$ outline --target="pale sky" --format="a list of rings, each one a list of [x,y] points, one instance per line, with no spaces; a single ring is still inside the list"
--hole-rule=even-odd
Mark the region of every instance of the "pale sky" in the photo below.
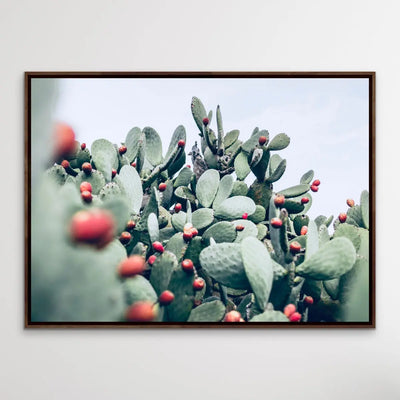
[[[300,177],[311,168],[315,171],[315,177],[321,180],[319,193],[312,193],[313,204],[308,214],[312,217],[320,215],[336,215],[347,210],[346,198],[354,198],[358,204],[361,191],[368,188],[368,80],[363,78],[357,79],[278,79],[274,78],[252,79],[154,79],[91,78],[87,79],[61,79],[58,104],[55,113],[56,119],[69,123],[74,129],[80,142],[85,142],[89,147],[95,139],[104,138],[118,144],[124,140],[128,131],[133,127],[151,126],[159,133],[163,142],[163,154],[167,149],[171,135],[178,125],[184,125],[187,135],[187,152],[199,137],[197,128],[191,114],[190,103],[193,96],[199,97],[208,111],[213,110],[212,128],[216,131],[215,109],[220,104],[225,132],[234,129],[240,129],[240,140],[245,141],[256,126],[269,131],[271,137],[284,131],[291,139],[290,146],[278,154],[288,160],[285,174],[274,186],[274,190],[278,191],[299,183]]]

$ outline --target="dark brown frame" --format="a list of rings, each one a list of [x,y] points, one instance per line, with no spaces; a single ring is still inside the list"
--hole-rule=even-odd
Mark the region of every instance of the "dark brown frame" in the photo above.
[[[253,71],[245,72],[180,72],[176,71],[166,72],[151,72],[145,71],[127,72],[46,72],[25,72],[25,102],[24,106],[25,122],[25,169],[24,173],[25,195],[24,203],[25,207],[25,307],[24,324],[25,328],[243,328],[247,329],[264,328],[353,328],[376,328],[375,303],[376,273],[375,262],[375,159],[375,86],[376,76],[375,72],[260,72]],[[168,322],[140,323],[124,322],[120,323],[106,322],[76,322],[72,323],[56,322],[31,322],[30,317],[30,287],[31,273],[30,269],[31,251],[30,243],[31,221],[31,148],[30,132],[31,120],[31,78],[187,78],[197,78],[325,78],[361,78],[369,80],[369,181],[370,203],[370,244],[369,253],[370,259],[369,314],[369,321],[349,323],[344,322],[304,323],[289,324],[285,323],[256,323],[252,324],[242,323],[180,323]]]

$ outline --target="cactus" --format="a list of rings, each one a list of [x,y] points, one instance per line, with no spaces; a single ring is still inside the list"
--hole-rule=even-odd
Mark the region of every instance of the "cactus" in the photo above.
[[[223,322],[280,323],[338,321],[368,321],[369,265],[369,196],[367,191],[362,192],[359,206],[351,202],[345,218],[319,216],[312,220],[307,214],[313,202],[310,190],[317,191],[320,181],[314,180],[314,170],[305,172],[298,183],[288,188],[279,188],[279,181],[285,172],[287,161],[278,154],[290,144],[290,138],[283,133],[273,136],[267,130],[255,128],[250,136],[240,141],[240,132],[234,129],[225,133],[220,105],[216,110],[216,132],[211,127],[212,112],[208,112],[199,99],[194,96],[191,106],[193,117],[200,136],[201,150],[194,144],[192,151],[193,170],[185,165],[186,130],[181,124],[174,132],[164,157],[160,136],[152,127],[133,127],[119,146],[104,139],[95,140],[90,149],[76,142],[62,167],[60,159],[44,173],[32,207],[32,321],[138,321],[138,310],[145,308],[149,322],[188,322],[192,323]],[[79,240],[73,236],[71,222],[76,216],[95,215],[106,212],[113,226],[97,244],[93,239]],[[118,264],[133,254],[143,257],[144,267],[134,276],[118,273]],[[83,182],[91,189],[92,202],[84,202],[78,190]],[[86,225],[86,235],[97,233],[98,226]],[[254,179],[249,188],[244,180],[250,176]],[[285,315],[288,304],[294,313]],[[333,221],[334,233],[330,233],[328,228]],[[119,241],[122,231],[127,239]]]

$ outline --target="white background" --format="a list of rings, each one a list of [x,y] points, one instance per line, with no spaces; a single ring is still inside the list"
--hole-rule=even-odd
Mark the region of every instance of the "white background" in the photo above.
[[[400,356],[399,267],[397,222],[399,129],[400,94],[399,9],[396,1],[284,1],[198,1],[139,2],[127,1],[4,1],[0,2],[0,120],[2,143],[0,149],[3,177],[1,203],[0,356],[0,399],[6,399],[149,399],[291,399],[400,399]],[[27,70],[269,70],[375,70],[377,74],[377,230],[377,330],[367,330],[36,330],[23,330],[23,73]]]

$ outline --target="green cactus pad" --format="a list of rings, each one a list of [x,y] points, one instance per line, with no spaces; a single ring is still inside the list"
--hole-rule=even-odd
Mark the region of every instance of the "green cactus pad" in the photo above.
[[[286,189],[278,192],[287,198],[291,198],[303,195],[303,194],[307,193],[310,187],[308,184],[301,184]]]
[[[360,247],[361,241],[361,237],[359,232],[359,228],[358,228],[353,225],[347,224],[348,223],[344,223],[338,225],[334,233],[334,238],[341,237],[347,237],[353,244],[357,252]]]
[[[180,140],[183,140],[186,144],[186,132],[184,126],[180,125],[175,129],[175,130],[173,134],[167,151],[164,160],[167,160],[177,147]]]
[[[188,186],[191,180],[193,173],[191,169],[192,168],[184,167],[179,173],[173,184],[174,188],[176,188],[180,186]]]
[[[178,267],[178,261],[176,257],[172,252],[168,251],[164,251],[161,255],[158,255],[151,268],[150,282],[157,294],[159,295],[168,288],[170,280],[173,270]]]
[[[233,223],[224,221],[214,224],[205,231],[202,236],[202,240],[207,247],[210,243],[211,236],[217,243],[229,242],[233,242],[235,239],[237,234]]]
[[[268,150],[273,151],[281,150],[287,148],[290,143],[290,138],[284,133],[280,133],[271,140],[268,145]]]
[[[246,196],[248,192],[248,188],[245,182],[241,181],[235,181],[233,185],[232,191],[230,196],[232,197],[237,196]]]
[[[347,218],[346,222],[350,224],[354,225],[358,227],[364,227],[362,215],[361,206],[357,205],[354,206],[348,209],[347,214]]]
[[[237,225],[241,225],[245,228],[241,231],[237,231],[237,235],[235,240],[236,244],[242,242],[244,238],[251,236],[256,238],[258,234],[258,230],[256,225],[252,222],[248,220],[244,219],[233,220],[232,222],[236,228]]]
[[[246,153],[242,151],[236,157],[234,161],[234,165],[236,174],[237,175],[237,179],[243,181],[248,175],[251,171],[247,158],[247,154]]]
[[[225,307],[223,303],[218,300],[214,300],[216,301],[207,302],[193,309],[189,315],[188,322],[218,322],[222,320],[224,316],[225,312]]]
[[[201,133],[203,130],[203,119],[207,117],[207,114],[203,104],[202,103],[197,97],[193,97],[191,103],[191,111],[194,119],[197,126]]]
[[[213,169],[209,169],[202,174],[197,183],[196,188],[196,194],[198,199],[200,203],[203,207],[210,207],[215,198],[216,194],[218,190],[220,180],[218,171]]]
[[[300,235],[301,233],[301,228],[304,226],[308,226],[309,222],[309,217],[306,215],[297,215],[293,220],[293,226],[295,231],[297,235]]]
[[[195,228],[199,230],[206,228],[210,225],[211,225],[214,219],[214,212],[212,209],[208,208],[202,208],[193,212],[192,217],[192,223]]]
[[[318,252],[319,246],[319,237],[317,224],[313,221],[309,221],[308,224],[308,229],[306,237],[306,250],[305,257],[306,261],[308,259],[316,253]]]
[[[176,213],[172,215],[171,220],[172,225],[176,231],[181,232],[183,231],[183,228],[186,223],[187,216],[185,212],[181,211],[178,213]]]
[[[256,204],[263,206],[266,210],[268,209],[270,201],[272,195],[272,191],[269,185],[255,181],[250,187],[248,192],[248,196],[252,198]]]
[[[196,199],[194,195],[191,190],[187,187],[183,186],[181,186],[177,188],[174,193],[176,197],[177,197],[184,200],[188,200],[192,203],[195,203]]]
[[[183,151],[179,157],[174,161],[173,161],[171,165],[168,166],[167,172],[169,177],[171,177],[175,175],[183,166],[186,162],[186,155],[184,151]]]
[[[153,287],[147,279],[140,275],[135,276],[124,280],[123,284],[123,288],[125,297],[126,304],[131,305],[138,301],[144,301],[157,302],[157,295]]]
[[[254,213],[256,209],[256,206],[254,202],[251,198],[244,196],[234,196],[236,197],[231,197],[223,201],[215,210],[215,217],[223,219],[228,219],[230,220],[239,218],[245,213],[250,215]]]
[[[261,157],[259,161],[255,164],[251,164],[251,169],[254,174],[260,182],[264,182],[270,158],[270,153],[268,150],[264,149],[255,149],[254,153],[253,151],[253,157],[256,151],[256,150],[260,150],[261,154]]]
[[[327,280],[337,278],[351,270],[356,260],[356,253],[353,245],[349,239],[343,237],[339,237],[329,242],[322,247],[314,254],[307,258],[306,261],[296,268],[296,273],[301,276],[319,280]],[[309,230],[311,223],[310,221]]]
[[[299,202],[289,199],[285,199],[285,201],[283,207],[284,208],[288,211],[289,214],[298,214],[302,212],[304,212],[304,205]]]
[[[262,131],[253,132],[252,136],[245,142],[243,143],[242,148],[247,154],[250,154],[253,150],[258,144],[259,138],[264,135],[267,139],[267,142],[269,138],[269,134],[267,130],[260,130]]]
[[[166,250],[174,254],[178,260],[179,261],[181,261],[185,253],[187,248],[187,244],[184,240],[183,238],[183,234],[180,232],[172,236],[168,242],[165,247],[165,251]]]
[[[240,133],[239,130],[232,130],[225,135],[224,140],[224,144],[225,148],[227,148],[236,142],[238,138]]]
[[[168,318],[170,321],[179,322],[183,322],[187,320],[193,307],[194,293],[193,287],[194,275],[186,272],[179,265],[173,269],[168,288],[174,295],[175,299],[170,305],[166,307]]]
[[[79,187],[82,182],[89,182],[92,186],[92,194],[96,195],[100,193],[100,191],[105,185],[105,179],[102,173],[96,170],[92,170],[91,174],[90,175],[86,175],[83,171],[79,172],[77,176],[75,178],[76,185]]]
[[[274,273],[273,272],[272,261],[268,252],[264,245],[256,238],[252,237],[245,237],[241,244],[241,251],[245,272],[254,293],[257,305],[263,310],[267,304],[272,287]]]
[[[140,210],[143,198],[143,191],[141,181],[136,169],[130,166],[126,165],[121,168],[121,169],[118,175],[119,179],[119,184],[123,190],[123,191],[129,200],[130,201],[131,209],[134,213],[138,214]]]
[[[159,240],[159,228],[158,219],[156,215],[157,214],[151,213],[148,217],[147,223],[148,227],[148,231],[151,243]]]
[[[285,277],[288,273],[288,271],[278,263],[271,258],[271,265],[272,265],[274,281],[277,281]]]
[[[300,180],[300,184],[310,184],[314,176],[314,171],[312,170],[310,170],[304,174],[301,178]]]
[[[117,169],[119,164],[118,160],[117,151],[112,143],[105,139],[99,139],[94,141],[91,148],[92,159],[95,165],[97,170],[101,172],[104,175],[106,182],[110,182],[112,169]]]
[[[361,213],[361,214],[363,225],[364,228],[369,229],[369,192],[365,190],[361,193],[360,203]]]
[[[257,224],[265,220],[266,215],[266,211],[264,207],[260,205],[256,204],[256,209],[254,213],[248,216],[248,219],[256,224]]]
[[[120,188],[116,183],[112,182],[111,182],[109,183],[108,183],[100,190],[99,197],[102,201],[106,201],[111,199],[116,198],[121,196],[122,192]]]
[[[46,171],[47,175],[52,178],[56,184],[60,185],[64,185],[69,175],[66,172],[64,168],[60,165],[55,165]]]
[[[228,287],[236,289],[249,289],[249,283],[245,273],[241,253],[241,248],[240,244],[232,243],[218,243],[205,248],[200,254],[200,264],[208,274],[218,282]]]
[[[278,167],[279,165],[283,160],[277,153],[271,155],[270,160],[269,167],[269,171],[268,175],[271,176]]]
[[[289,322],[289,319],[280,311],[271,310],[267,310],[260,314],[259,314],[253,317],[249,322],[253,323],[254,322]]]
[[[142,133],[140,128],[136,127],[134,127],[128,132],[125,140],[125,144],[127,148],[126,156],[130,162],[133,162],[137,155],[139,147],[139,143],[141,138]]]
[[[222,202],[230,196],[232,191],[234,181],[232,175],[226,175],[220,180],[217,193],[213,202],[213,207],[214,209],[219,206]]]
[[[302,214],[306,214],[309,210],[311,208],[312,202],[312,197],[310,193],[306,193],[306,194],[296,197],[290,199],[297,202],[301,202],[302,197],[310,199],[309,200],[309,202],[305,204],[303,204],[304,208],[302,212]]]
[[[83,151],[80,147],[76,154],[76,167],[73,168],[81,168],[83,163],[88,162],[90,162],[90,153],[88,149],[86,147]]]
[[[287,165],[286,159],[284,159],[276,166],[277,167],[271,171],[266,177],[266,183],[271,183],[275,182],[281,178],[284,173],[286,169],[286,165]]]
[[[153,187],[150,194],[149,200],[142,213],[141,218],[136,228],[137,230],[142,231],[147,230],[147,221],[148,217],[151,213],[155,213],[158,218],[159,212],[159,205],[158,194],[157,190]]]
[[[207,147],[204,152],[204,159],[207,165],[210,169],[217,169],[218,167],[218,158],[217,154],[215,154]]]
[[[332,299],[333,300],[338,300],[339,284],[340,279],[338,278],[334,278],[336,279],[326,280],[322,282],[325,290]]]
[[[200,267],[199,258],[200,252],[202,251],[203,247],[202,242],[202,238],[198,236],[193,238],[192,238],[187,247],[185,254],[183,258],[185,259],[189,259],[193,261],[195,268]]]
[[[284,253],[281,247],[280,240],[280,229],[282,228],[276,228],[270,227],[270,236],[272,245],[276,256],[280,263],[284,263]],[[277,209],[274,203],[274,199],[271,197],[270,201],[269,210],[269,221],[273,220],[271,219],[277,217],[278,213]]]
[[[268,230],[266,226],[260,223],[261,224],[256,224],[258,233],[257,234],[257,238],[260,240],[264,239],[268,232]]]
[[[319,245],[320,247],[330,241],[330,237],[327,226],[326,225],[322,225],[318,228],[319,234]],[[354,246],[354,243],[353,244]]]
[[[231,155],[232,155],[236,154],[239,150],[240,146],[241,148],[242,142],[240,140],[236,140],[234,143],[225,149],[225,153]]]
[[[149,127],[143,128],[143,132],[145,136],[145,145],[146,157],[149,162],[154,166],[161,164],[163,160],[162,153],[162,144],[161,139],[159,135],[153,128]]]

